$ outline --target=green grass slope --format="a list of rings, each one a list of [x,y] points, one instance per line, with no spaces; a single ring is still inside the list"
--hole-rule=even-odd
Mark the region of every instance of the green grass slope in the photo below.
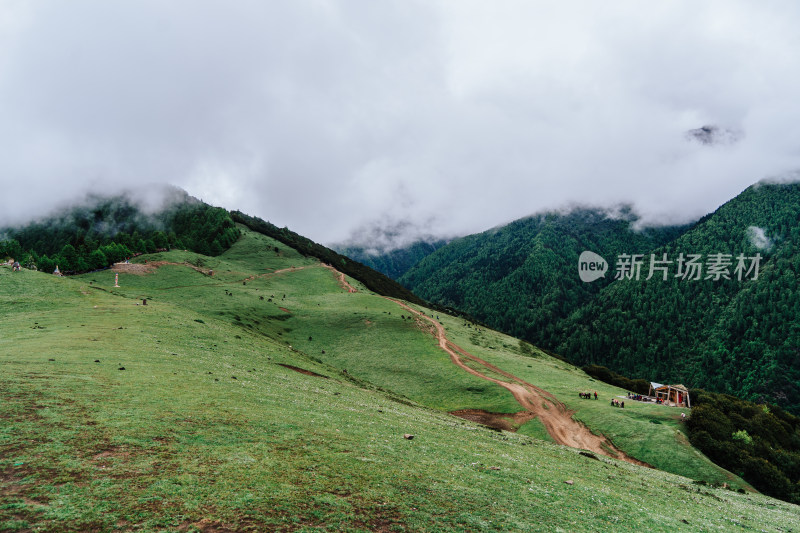
[[[287,245],[298,251],[307,257],[313,257],[333,266],[342,272],[357,279],[371,289],[384,295],[388,295],[425,305],[426,302],[404,287],[387,276],[298,234],[286,228],[279,228],[270,223],[259,218],[250,216],[238,211],[234,211],[230,213],[235,222]]]
[[[0,333],[0,531],[617,531],[623,528],[655,531],[800,529],[800,508],[750,492],[741,493],[696,483],[687,478],[602,457],[595,459],[526,435],[493,431],[444,413],[464,406],[510,413],[519,409],[505,390],[454,368],[430,335],[416,327],[399,307],[359,286],[356,294],[345,291],[331,270],[266,236],[247,231],[228,252],[213,258],[178,251],[146,256],[146,260],[191,264],[165,265],[146,275],[120,274],[120,288],[114,288],[114,273],[108,270],[68,279],[0,267],[0,304],[5,310]],[[605,409],[605,402],[577,401],[576,390],[589,387],[608,397],[621,391],[591,381],[579,371],[504,336],[440,315],[453,341],[557,394],[591,427],[606,428],[620,447],[635,454],[638,437],[672,439],[664,456],[684,449],[673,411],[640,408]],[[726,474],[707,466],[707,473],[693,476],[713,483]]]

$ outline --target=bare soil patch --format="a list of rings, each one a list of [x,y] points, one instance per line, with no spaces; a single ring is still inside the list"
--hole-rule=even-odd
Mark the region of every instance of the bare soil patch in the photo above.
[[[166,265],[184,266],[192,269],[205,275],[210,275],[211,271],[186,262],[179,263],[166,261],[153,261],[155,262],[141,263],[115,263],[111,269],[113,272],[139,275],[153,274],[159,267]]]
[[[514,432],[523,424],[537,417],[532,411],[525,410],[515,413],[494,413],[483,410],[475,409],[462,409],[464,410],[452,411],[450,414],[469,421],[476,422],[491,428]]]
[[[114,263],[111,269],[113,272],[137,275],[144,275],[153,273],[158,267],[153,263],[144,264],[134,263]]]
[[[328,379],[328,377],[314,372],[309,370],[304,369],[294,366],[282,363],[278,363],[278,365],[291,370],[307,375]]]
[[[22,478],[16,475],[9,470],[8,471],[0,472],[0,496],[4,497],[20,495],[24,491],[21,482],[22,482]]]
[[[228,526],[218,521],[213,521],[205,518],[201,520],[193,523],[182,523],[176,530],[180,532],[197,531],[201,533],[234,533],[242,530]]]

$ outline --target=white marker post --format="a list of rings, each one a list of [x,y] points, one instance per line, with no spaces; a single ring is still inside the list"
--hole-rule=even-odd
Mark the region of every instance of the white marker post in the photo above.
[[[118,281],[118,273],[115,273],[115,283],[114,287],[119,288]]]

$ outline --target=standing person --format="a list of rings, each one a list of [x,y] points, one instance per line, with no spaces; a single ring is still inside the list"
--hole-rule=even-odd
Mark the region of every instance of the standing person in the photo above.
[[[598,399],[598,395],[596,391],[594,391],[594,397],[596,401]]]

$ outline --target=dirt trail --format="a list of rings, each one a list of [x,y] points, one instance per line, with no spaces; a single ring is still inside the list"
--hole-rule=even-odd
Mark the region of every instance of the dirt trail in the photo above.
[[[280,274],[287,272],[292,272],[302,270],[311,267],[307,266],[303,266],[299,267],[292,266],[292,267],[285,268],[262,274],[256,275],[252,275],[249,277],[242,280],[243,281],[252,281],[258,278],[264,278],[275,275]]]
[[[572,418],[573,412],[568,409],[550,393],[515,376],[469,353],[462,348],[447,340],[444,328],[439,322],[412,308],[403,302],[390,298],[386,298],[427,321],[435,327],[435,335],[441,348],[449,354],[452,362],[467,372],[481,378],[497,384],[509,390],[520,405],[534,416],[539,419],[553,439],[559,444],[581,449],[589,450],[596,453],[624,460],[631,463],[643,466],[649,465],[628,456],[604,437],[593,434],[587,427]],[[483,373],[473,366],[480,366],[491,372],[507,378],[509,382]],[[473,362],[472,366],[465,364],[464,359]]]
[[[352,286],[345,278],[345,274],[339,271],[332,266],[324,263],[323,262],[322,266],[332,271],[336,276],[339,281],[341,287],[345,289],[350,293],[354,293],[358,290]]]

